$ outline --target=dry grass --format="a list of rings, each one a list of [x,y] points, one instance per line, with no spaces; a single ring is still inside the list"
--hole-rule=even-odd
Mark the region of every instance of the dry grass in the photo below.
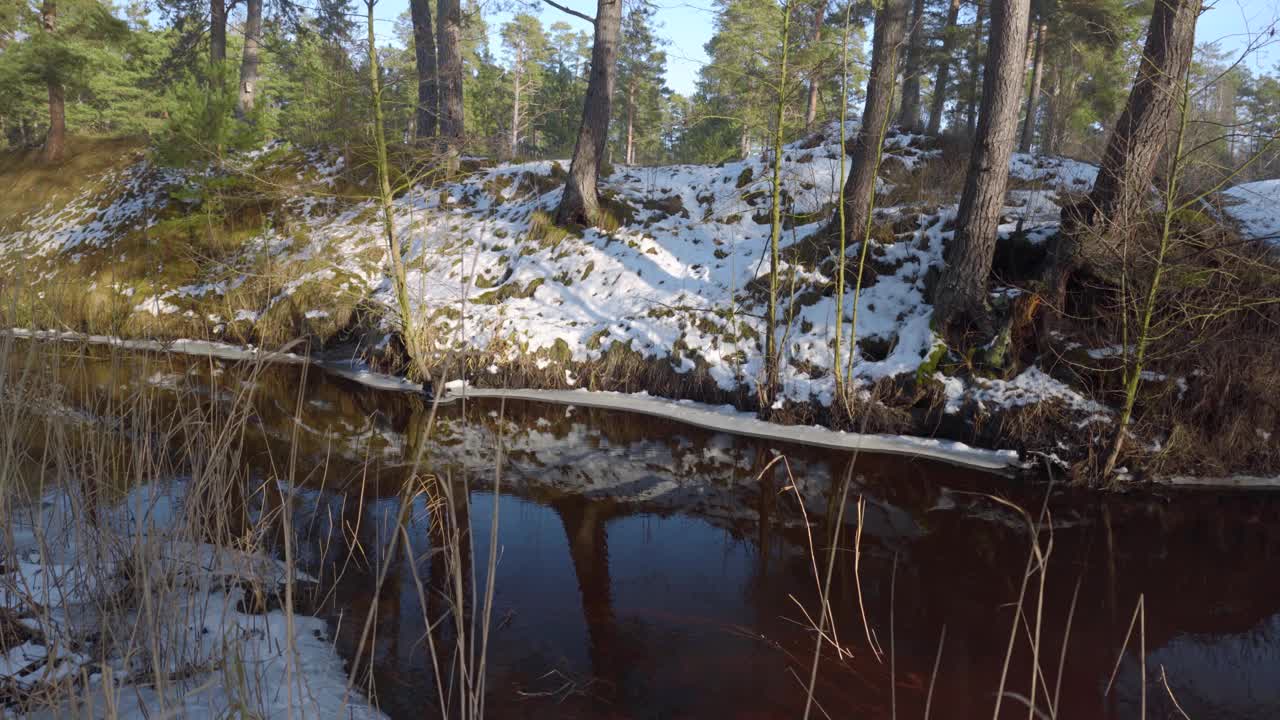
[[[29,213],[50,204],[55,208],[83,191],[85,179],[115,169],[121,168],[141,157],[146,146],[146,138],[120,138],[112,139],[90,138],[71,136],[68,140],[66,157],[61,163],[47,164],[41,159],[41,148],[23,149],[11,149],[0,153],[0,175],[6,190],[0,194],[0,231],[13,229],[22,218]]]
[[[1178,218],[1176,237],[1157,302],[1151,343],[1135,408],[1135,416],[1120,464],[1155,476],[1190,475],[1273,474],[1280,461],[1280,446],[1272,439],[1280,428],[1280,382],[1274,370],[1280,363],[1280,275],[1268,250],[1242,240],[1229,228],[1197,212]],[[1081,284],[1068,296],[1067,321],[1057,328],[1063,335],[1038,340],[1057,356],[1054,373],[1089,391],[1100,400],[1116,405],[1122,399],[1126,318],[1132,333],[1137,302],[1150,275],[1146,246],[1156,240],[1143,233],[1127,276],[1130,288]],[[1115,348],[1109,357],[1091,357],[1078,350],[1067,350],[1073,343],[1088,348]],[[1088,475],[1092,462],[1080,466],[1082,477]]]
[[[278,151],[247,170],[201,178],[164,190],[177,199],[150,215],[149,222],[117,234],[101,246],[87,244],[49,256],[27,257],[11,247],[4,263],[13,269],[0,282],[0,319],[9,326],[35,327],[161,339],[196,337],[277,346],[299,336],[324,343],[349,327],[362,296],[349,289],[362,286],[344,270],[333,270],[332,258],[317,256],[303,262],[281,263],[269,251],[250,252],[249,240],[267,231],[298,248],[308,241],[305,224],[285,210],[284,203],[301,192],[328,193],[344,201],[359,198],[363,172],[359,165],[338,176],[332,187],[312,188],[304,176],[309,166],[301,153]],[[135,146],[119,142],[74,155],[77,171],[87,175],[66,175],[67,169],[24,164],[11,157],[0,171],[0,178],[30,189],[23,201],[35,207],[55,207],[62,195],[90,191],[84,177],[136,161],[142,154]],[[155,314],[134,311],[139,302],[185,285],[198,285],[226,282],[228,291],[197,296],[169,296],[164,300],[178,311]],[[356,260],[366,267],[376,267],[382,260],[382,247],[374,246]],[[235,319],[244,308],[261,314],[254,323]],[[128,153],[112,155],[119,147],[135,148]]]
[[[228,717],[361,716],[361,694],[376,698],[376,688],[360,659],[371,646],[358,648],[346,689],[311,685],[298,647],[322,627],[298,609],[322,607],[348,567],[378,557],[373,571],[380,584],[394,564],[409,566],[420,598],[452,588],[441,603],[421,603],[427,627],[452,626],[447,645],[431,647],[442,717],[482,718],[485,668],[496,561],[491,555],[479,601],[471,592],[478,570],[473,568],[466,482],[449,482],[422,470],[433,422],[429,421],[401,486],[400,531],[386,548],[360,547],[359,528],[342,528],[343,538],[323,538],[319,556],[328,556],[330,542],[349,548],[347,560],[338,559],[339,575],[313,583],[296,573],[295,485],[309,472],[292,456],[265,479],[251,471],[248,440],[260,364],[241,367],[225,386],[169,386],[162,392],[130,375],[132,358],[114,353],[85,363],[86,350],[68,344],[18,343],[9,338],[0,347],[0,581],[0,647],[7,649],[25,642],[42,648],[48,659],[31,667],[20,681],[0,681],[0,703],[17,712],[91,713],[94,718],[187,717],[186,700],[215,692],[214,709]],[[444,552],[446,573],[427,586],[416,574],[418,554],[405,531],[405,515],[425,496],[436,553]],[[378,602],[345,622],[371,627],[378,619]],[[244,623],[263,622],[270,642],[254,644],[252,631]],[[498,532],[496,488],[492,532]],[[365,495],[352,499],[363,515]],[[82,374],[96,382],[76,384]],[[166,361],[149,358],[147,368]]]

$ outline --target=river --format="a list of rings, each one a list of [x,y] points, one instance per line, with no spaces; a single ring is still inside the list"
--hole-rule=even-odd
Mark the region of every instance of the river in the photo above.
[[[261,367],[184,356],[64,346],[36,366],[63,390],[47,421],[89,423],[108,435],[128,423],[110,413],[143,391],[158,409],[193,404],[208,408],[251,396],[252,410],[242,422],[245,501],[259,519],[287,504],[290,549],[302,569],[321,579],[309,611],[325,617],[340,654],[365,670],[378,706],[394,719],[437,714],[427,622],[441,617],[450,580],[440,551],[439,505],[403,491],[405,482],[447,483],[455,499],[452,516],[470,540],[460,552],[466,594],[482,597],[492,536],[497,563],[486,667],[486,715],[497,718],[798,718],[804,710],[829,541],[837,546],[830,596],[835,629],[819,660],[812,717],[920,718],[980,718],[991,717],[1004,672],[1002,716],[1025,717],[1032,688],[1032,637],[1040,636],[1036,705],[1046,718],[1138,718],[1144,697],[1148,717],[1180,717],[1172,699],[1192,718],[1259,718],[1280,716],[1280,494],[1142,488],[1104,495],[1034,479],[1006,477],[908,457],[839,452],[712,432],[665,418],[531,401],[472,400],[441,405],[434,421],[424,397],[372,389],[298,365]],[[1032,543],[1027,518],[1042,518],[1037,539],[1047,555],[1042,596],[1039,573],[1026,586],[1023,621],[1012,625]],[[371,640],[357,659],[363,620],[372,610]],[[436,646],[451,642],[447,624],[432,631]],[[836,525],[844,477],[850,477],[841,524]],[[1124,646],[1140,597],[1144,615]],[[283,553],[283,528],[271,545]]]

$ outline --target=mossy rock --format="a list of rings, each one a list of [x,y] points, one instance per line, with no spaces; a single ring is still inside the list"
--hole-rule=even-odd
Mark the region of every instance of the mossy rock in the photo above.
[[[917,384],[923,384],[933,377],[940,367],[948,353],[948,348],[943,342],[937,342],[918,367],[915,375]]]
[[[531,281],[528,285],[521,287],[512,283],[504,284],[496,290],[478,296],[473,302],[484,305],[493,305],[511,299],[524,299],[531,298],[539,287],[545,283],[546,277],[539,277]]]
[[[504,273],[498,279],[492,279],[482,274],[477,276],[474,280],[474,284],[477,288],[484,289],[490,289],[502,285],[510,278],[513,273],[513,268],[507,267]]]
[[[656,212],[661,213],[663,217],[669,217],[677,215],[688,220],[690,216],[683,204],[682,198],[678,195],[672,195],[666,197],[647,199],[642,201],[641,205],[644,209]]]

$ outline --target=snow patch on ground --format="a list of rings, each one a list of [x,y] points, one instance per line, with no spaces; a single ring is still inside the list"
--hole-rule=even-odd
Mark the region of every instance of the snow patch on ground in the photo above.
[[[1080,193],[1088,192],[1097,178],[1098,166],[1068,158],[1037,155],[1019,152],[1012,155],[1010,163],[1010,176],[1017,180],[1042,182],[1054,189]]]
[[[1222,194],[1226,202],[1225,211],[1227,215],[1238,223],[1242,232],[1248,237],[1263,240],[1280,249],[1280,179],[1272,179],[1238,185],[1227,190]]]
[[[135,489],[121,503],[102,509],[95,529],[82,520],[83,508],[65,491],[52,491],[35,504],[11,513],[12,543],[4,548],[6,560],[0,572],[0,607],[31,632],[31,638],[0,655],[0,682],[10,682],[25,691],[36,691],[62,680],[79,683],[76,695],[92,707],[115,708],[112,716],[128,720],[161,717],[224,717],[248,712],[261,718],[346,718],[368,720],[384,717],[355,692],[349,691],[342,661],[328,641],[324,620],[274,611],[258,615],[240,613],[244,580],[274,587],[289,575],[288,567],[264,555],[185,541],[181,532],[183,482]],[[143,577],[160,578],[151,612],[118,604],[127,596],[128,571],[148,567]],[[100,630],[105,622],[122,629],[113,639],[134,637],[144,651],[126,654]],[[65,717],[66,707],[45,707],[26,715],[32,718]],[[151,665],[158,664],[170,677],[163,692],[155,688]],[[141,659],[156,650],[160,656],[151,663]]]

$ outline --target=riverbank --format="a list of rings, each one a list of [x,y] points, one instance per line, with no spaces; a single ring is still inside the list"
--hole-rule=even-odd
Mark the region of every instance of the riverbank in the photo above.
[[[949,349],[931,328],[931,297],[955,213],[954,150],[931,138],[904,134],[891,137],[862,289],[845,295],[844,357],[834,358],[835,268],[823,233],[840,186],[838,134],[833,130],[787,146],[782,163],[787,206],[781,281],[785,295],[779,396],[763,409],[758,394],[763,371],[762,263],[769,234],[766,157],[713,166],[615,167],[603,184],[612,220],[602,229],[562,229],[550,224],[564,169],[554,161],[493,166],[473,160],[456,182],[407,189],[394,203],[395,228],[403,240],[416,324],[428,339],[432,372],[466,380],[475,389],[592,390],[732,406],[782,424],[946,440],[1045,460],[1084,481],[1113,427],[1126,359],[1120,323],[1065,324],[1046,336],[1030,325],[1015,327],[1006,364],[993,370]],[[392,293],[375,206],[362,189],[369,179],[358,157],[275,145],[199,173],[156,168],[141,155],[86,183],[74,198],[39,208],[6,226],[0,240],[7,324],[163,342],[188,338],[277,349],[304,337],[308,354],[398,376],[407,368],[391,319]],[[1140,411],[1121,463],[1129,476],[1265,474],[1280,464],[1280,451],[1264,437],[1280,419],[1280,397],[1255,383],[1255,368],[1218,376],[1205,360],[1170,355],[1142,373]],[[1059,208],[1090,187],[1096,169],[1072,160],[1016,155],[1010,168],[1012,185],[997,254],[992,302],[1011,311],[1034,313],[1039,301],[1034,275],[1057,228]],[[836,398],[834,366],[851,366],[850,402]],[[1255,390],[1250,406],[1216,406],[1219,398]],[[848,249],[850,263],[862,255],[857,243]]]
[[[959,442],[902,435],[872,435],[839,431],[814,425],[800,426],[767,422],[728,405],[712,406],[688,400],[676,401],[652,396],[644,392],[628,394],[608,391],[475,388],[464,381],[446,381],[439,398],[444,404],[468,398],[513,399],[574,406],[593,407],[667,418],[696,427],[732,434],[830,449],[920,457],[992,472],[1011,471],[1020,465],[1017,452],[979,449]],[[376,390],[422,394],[423,384],[395,375],[374,371],[361,364],[309,357],[292,352],[266,350],[208,341],[180,340],[170,342],[144,341],[62,332],[13,329],[1,332],[17,338],[97,345],[137,352],[169,352],[228,361],[279,363],[289,365],[311,365],[324,372]]]

